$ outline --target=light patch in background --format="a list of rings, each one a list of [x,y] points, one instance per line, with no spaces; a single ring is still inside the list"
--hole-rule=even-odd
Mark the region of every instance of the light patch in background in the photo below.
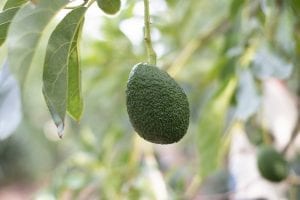
[[[133,15],[134,15],[131,19],[123,20],[120,24],[120,29],[126,36],[130,41],[135,48],[137,48],[143,45],[144,47],[144,5],[142,1],[138,2],[137,2],[134,8]],[[159,30],[155,28],[155,23],[151,22],[152,26],[151,27],[151,34],[152,40],[154,44],[154,47],[158,57],[162,56],[167,50],[163,47],[165,46],[160,44],[155,44],[156,40],[158,42],[161,37]],[[161,12],[166,12],[168,8],[167,7],[166,2],[162,1],[155,0],[150,2],[150,6],[151,16],[156,15],[160,15]]]
[[[15,78],[10,74],[8,65],[6,62],[0,72],[0,140],[3,140],[10,136],[17,128],[21,120],[22,116],[21,107],[21,103],[20,90],[17,82]]]
[[[131,42],[134,46],[137,46],[142,44],[143,40],[143,29],[144,23],[142,18],[135,17],[133,18],[122,21],[120,25],[120,29],[126,36]]]
[[[59,137],[57,135],[57,128],[51,119],[50,121],[49,121],[44,124],[43,131],[47,139],[51,140],[52,141],[58,141],[59,139]]]
[[[103,19],[102,18],[104,17],[103,14],[100,9],[95,2],[87,11],[85,15],[85,19],[83,32],[82,34],[89,37],[84,37],[87,38],[91,38],[91,40],[103,40],[104,38],[101,32],[100,26],[101,27],[103,23]]]
[[[289,90],[286,83],[283,81],[275,78],[271,78],[263,81],[262,117],[264,124],[272,133],[275,139],[275,145],[278,149],[282,150],[287,145],[289,141],[296,123],[298,117],[296,99],[293,95]]]
[[[166,12],[168,8],[168,7],[165,1],[159,0],[151,0],[149,5],[150,7],[150,11],[151,15],[158,15],[162,12]],[[135,6],[133,12],[135,16],[144,16],[144,6],[143,1],[140,1],[135,4]]]
[[[120,29],[130,41],[135,48],[140,52],[140,47],[144,48],[144,40],[143,42],[144,34],[144,8],[143,1],[138,1],[135,5],[133,12],[133,17],[122,21],[119,26]],[[85,16],[85,20],[83,32],[83,35],[92,40],[103,40],[105,39],[102,33],[100,28],[103,24],[103,17],[117,17],[118,15],[109,16],[104,14],[98,7],[95,2],[88,10]],[[168,8],[166,2],[159,0],[152,0],[150,4],[151,15],[160,15],[160,13],[166,12]],[[161,35],[159,31],[155,29],[155,25],[156,24],[152,23],[151,32],[152,30],[152,39],[154,43],[160,39]],[[166,50],[163,45],[155,44],[154,46],[158,57],[164,54]],[[121,12],[124,7],[124,0],[122,3]]]

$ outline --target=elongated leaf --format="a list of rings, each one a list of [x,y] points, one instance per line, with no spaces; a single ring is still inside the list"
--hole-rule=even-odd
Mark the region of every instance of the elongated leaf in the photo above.
[[[23,82],[31,65],[31,63],[43,32],[47,25],[50,21],[60,9],[68,3],[68,0],[39,0],[37,4],[28,3],[21,8],[17,13],[13,19],[9,28],[7,41],[8,43],[8,61],[13,73],[17,74],[18,78]]]
[[[71,95],[75,94],[72,99],[71,104],[75,101],[78,94],[77,90],[68,92],[68,81],[70,81],[71,89],[75,87],[79,87],[78,83],[79,79],[79,72],[77,49],[76,50],[77,40],[76,36],[78,36],[86,8],[82,7],[73,10],[63,19],[55,29],[51,36],[48,44],[44,66],[43,79],[43,93],[53,119],[58,129],[59,136],[62,137],[62,133],[64,126],[64,120],[67,108],[68,101],[67,94]],[[68,75],[77,77],[71,77],[68,80]],[[69,73],[68,67],[72,68]],[[78,116],[79,112],[74,115]]]
[[[10,0],[8,1],[7,1],[2,12],[0,12],[0,46],[3,44],[6,38],[8,29],[11,21],[15,15],[16,13],[20,8],[20,6],[26,2],[25,0]]]
[[[21,6],[29,0],[8,0],[4,6],[4,10],[11,9],[9,8],[19,7]]]
[[[231,99],[237,84],[236,78],[231,78],[231,80],[227,83],[225,88],[214,98],[211,101],[203,112],[204,113],[199,124],[198,132],[199,130],[198,139],[198,146],[201,160],[200,169],[200,173],[203,178],[215,170],[218,166],[219,156],[220,151],[222,134],[224,130],[225,120],[230,100]]]
[[[83,20],[82,20],[80,25],[74,38],[72,42],[68,66],[68,91],[67,100],[68,98],[67,110],[70,116],[74,118],[75,120],[79,121],[81,117],[83,109],[83,103],[81,91],[81,71],[79,57],[79,46],[78,41],[80,37],[81,32],[83,25]]]

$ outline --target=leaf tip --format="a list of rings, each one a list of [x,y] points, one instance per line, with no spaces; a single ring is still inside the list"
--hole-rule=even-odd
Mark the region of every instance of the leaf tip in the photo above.
[[[60,123],[58,124],[57,125],[57,129],[59,138],[62,139],[64,135],[63,130],[64,132],[64,123]]]

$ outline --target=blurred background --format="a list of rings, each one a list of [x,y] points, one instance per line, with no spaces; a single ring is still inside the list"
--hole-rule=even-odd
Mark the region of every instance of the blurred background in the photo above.
[[[297,183],[286,181],[275,184],[264,179],[259,175],[256,164],[256,156],[257,146],[265,142],[267,137],[279,152],[287,148],[285,155],[291,166],[291,173],[295,175],[300,172],[299,144],[297,134],[299,112],[297,107],[298,97],[300,93],[300,15],[300,6],[297,0],[150,0],[152,31],[154,47],[158,55],[158,66],[167,71],[184,88],[189,100],[191,113],[190,124],[187,134],[180,142],[170,145],[155,145],[142,140],[134,131],[128,119],[125,104],[125,89],[129,72],[135,64],[147,60],[143,38],[143,1],[123,0],[121,12],[114,16],[106,16],[95,4],[87,11],[81,43],[82,81],[84,102],[84,114],[79,124],[70,119],[66,120],[65,138],[59,139],[42,95],[42,71],[44,52],[38,51],[25,84],[19,87],[13,77],[7,78],[9,73],[5,66],[6,46],[0,47],[0,63],[2,63],[0,80],[0,199],[16,200],[21,199],[139,199],[197,199],[201,200],[228,199],[300,199],[300,188]],[[39,48],[44,49],[51,31],[56,26],[52,23]],[[66,12],[62,12],[57,19],[61,18]]]

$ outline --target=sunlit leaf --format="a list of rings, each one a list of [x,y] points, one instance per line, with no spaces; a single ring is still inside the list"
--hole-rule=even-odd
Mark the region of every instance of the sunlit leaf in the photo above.
[[[201,158],[199,171],[201,176],[204,177],[208,175],[216,169],[217,169],[220,154],[222,133],[223,133],[225,125],[225,121],[230,101],[234,93],[237,83],[236,78],[231,78],[229,82],[227,82],[224,88],[208,103],[207,107],[203,110],[199,125],[198,132],[198,145],[200,157]]]
[[[82,114],[83,108],[83,101],[81,91],[81,70],[79,58],[79,47],[78,40],[80,39],[80,35],[82,28],[83,22],[82,20],[80,26],[78,29],[71,46],[69,59],[68,68],[68,91],[67,98],[68,102],[67,106],[67,110],[70,116],[74,118],[76,120],[80,120]]]
[[[62,132],[64,128],[64,120],[68,103],[68,95],[71,96],[70,106],[76,105],[75,111],[71,112],[77,117],[80,117],[82,106],[77,106],[82,104],[80,92],[80,71],[76,46],[80,29],[86,8],[82,7],[73,10],[59,23],[50,37],[48,45],[44,64],[43,81],[43,93],[48,107],[55,123],[58,128],[59,137],[62,137]],[[70,91],[68,91],[68,81],[70,81]],[[68,79],[68,75],[75,76]],[[73,68],[69,71],[67,68]]]
[[[13,19],[9,28],[7,41],[8,45],[8,61],[13,73],[15,73],[22,82],[23,82],[32,63],[32,60],[44,30],[50,21],[60,9],[69,2],[66,0],[54,0],[50,1],[46,0],[41,0],[35,5],[29,2],[19,10]]]

